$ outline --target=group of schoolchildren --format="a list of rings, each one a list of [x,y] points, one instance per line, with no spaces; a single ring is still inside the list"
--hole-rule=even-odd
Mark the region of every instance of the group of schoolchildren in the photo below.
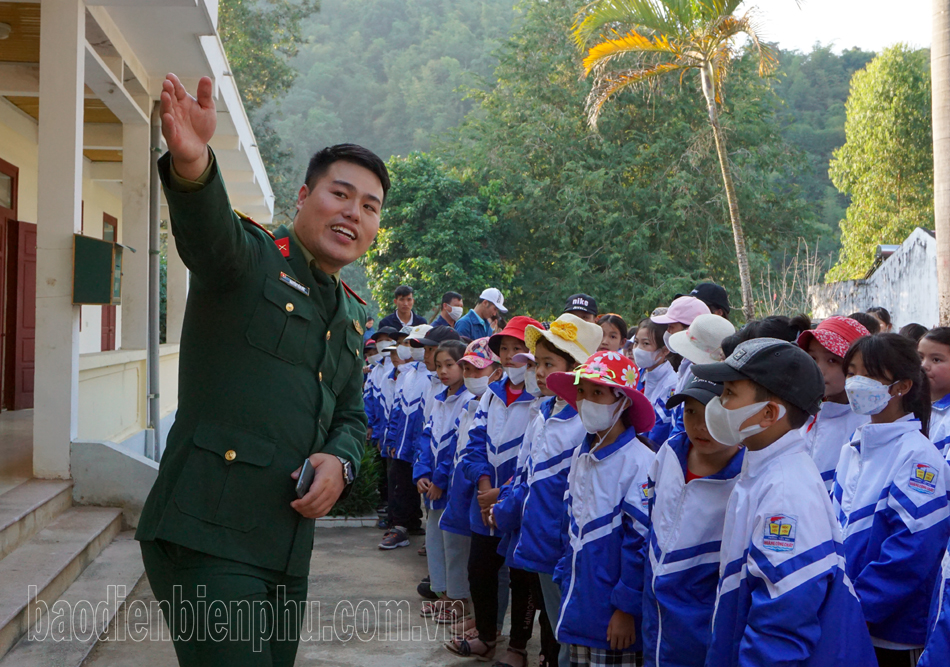
[[[519,315],[490,337],[465,342],[451,326],[381,328],[370,342],[365,399],[372,441],[385,461],[388,501],[382,550],[409,545],[409,535],[424,533],[429,575],[419,586],[423,616],[451,626],[450,652],[507,667],[528,666],[527,646],[539,615],[540,665],[771,666],[950,667],[950,510],[948,502],[950,439],[950,327],[890,333],[887,311],[828,318],[813,328],[807,318],[768,317],[734,329],[724,289],[706,282],[630,328],[618,314],[596,316],[596,303],[587,295],[572,296],[563,314],[548,325]],[[504,653],[497,644],[509,606],[511,623]]]

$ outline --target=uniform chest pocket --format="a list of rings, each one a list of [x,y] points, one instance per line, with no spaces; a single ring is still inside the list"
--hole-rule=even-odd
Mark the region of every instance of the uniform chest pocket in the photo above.
[[[297,364],[305,360],[307,348],[307,339],[314,308],[313,304],[306,295],[301,294],[269,277],[265,277],[262,295],[251,318],[246,334],[249,344],[289,363]]]
[[[333,392],[338,396],[352,378],[352,374],[361,368],[360,353],[363,342],[362,335],[357,332],[351,322],[346,328],[344,337],[345,341],[344,349],[339,351],[338,363],[332,385]]]

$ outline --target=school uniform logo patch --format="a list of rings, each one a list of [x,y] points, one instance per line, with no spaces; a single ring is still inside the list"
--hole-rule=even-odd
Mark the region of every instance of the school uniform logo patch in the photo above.
[[[924,463],[915,463],[909,483],[910,488],[922,494],[931,495],[935,494],[938,471],[933,467]]]
[[[648,508],[650,499],[652,498],[653,493],[653,489],[650,488],[648,483],[640,484],[640,492],[641,504],[644,508]]]
[[[763,545],[767,549],[778,552],[786,552],[794,550],[796,534],[797,518],[786,515],[779,514],[767,517]]]

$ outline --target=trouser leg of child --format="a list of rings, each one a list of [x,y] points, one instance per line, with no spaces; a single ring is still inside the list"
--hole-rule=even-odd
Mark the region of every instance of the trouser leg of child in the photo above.
[[[551,621],[551,614],[546,605],[546,601],[541,583],[541,574],[535,573],[532,584],[532,588],[536,604],[540,612],[539,617],[541,648],[541,653],[544,657],[547,665],[560,667],[560,661],[561,646],[557,641],[554,632],[554,628],[556,621],[556,615]],[[566,656],[569,664],[569,655],[564,646]]]
[[[498,554],[497,549],[501,538],[472,533],[469,563],[469,583],[479,639],[487,643],[495,642],[497,636],[498,598],[498,572],[504,563],[504,557]]]
[[[394,458],[389,461],[390,468],[389,485],[391,518],[394,526],[400,526],[408,530],[418,530],[422,524],[422,513],[418,491],[412,481],[412,463]]]
[[[379,472],[377,485],[377,489],[381,503],[387,503],[389,495],[388,490],[387,459],[383,457],[377,448],[376,454],[375,456]],[[377,443],[375,441],[372,446],[376,447]]]
[[[444,511],[443,509],[431,509],[427,511],[426,528],[426,551],[428,568],[430,580],[430,588],[434,593],[441,594],[447,592],[446,571],[446,562],[443,537],[443,533],[439,526],[439,521]]]
[[[446,587],[446,596],[452,599],[463,600],[470,597],[470,589],[468,577],[468,566],[471,543],[471,537],[442,530],[442,538],[445,555]],[[427,536],[430,531],[427,526]]]
[[[561,599],[561,593],[560,588],[553,580],[553,576],[545,573],[539,573],[539,582],[544,601],[544,605],[553,630],[556,635],[556,630],[559,618]],[[557,659],[558,667],[570,667],[570,647],[566,644],[560,644]]]
[[[875,652],[878,662],[879,667],[913,667],[917,664],[923,649],[898,650],[886,649],[875,647]]]
[[[498,608],[497,623],[498,633],[501,634],[509,604],[510,591],[509,584],[509,569],[507,565],[503,565],[499,570],[498,575],[498,585],[497,604]]]
[[[596,648],[571,644],[570,649],[570,667],[641,667],[643,654],[610,649]]]
[[[532,574],[519,568],[509,567],[511,598],[511,620],[512,624],[508,646],[517,649],[524,650],[532,635],[536,608],[536,603],[532,591]]]

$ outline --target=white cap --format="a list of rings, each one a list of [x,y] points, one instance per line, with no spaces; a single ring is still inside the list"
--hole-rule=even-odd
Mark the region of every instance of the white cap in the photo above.
[[[671,335],[669,341],[669,349],[697,365],[714,363],[722,361],[724,357],[721,346],[724,339],[735,333],[736,329],[729,321],[718,315],[704,314],[696,317],[687,329]]]
[[[425,337],[425,336],[433,327],[427,324],[422,324],[424,325],[419,325],[412,328],[408,336],[407,340],[419,340]]]
[[[508,311],[504,306],[504,298],[501,292],[496,288],[488,288],[483,291],[478,299],[488,301],[494,305],[502,313],[507,313]]]
[[[377,352],[382,353],[390,351],[393,348],[397,346],[396,341],[388,340],[384,340],[377,343]]]

